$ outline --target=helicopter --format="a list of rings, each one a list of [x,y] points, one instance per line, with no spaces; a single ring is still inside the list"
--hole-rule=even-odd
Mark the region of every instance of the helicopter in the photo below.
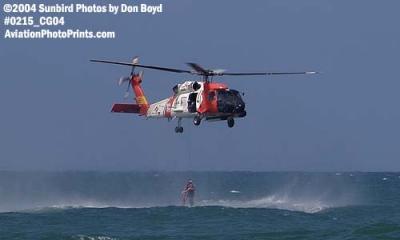
[[[169,120],[178,119],[175,133],[183,133],[182,119],[187,118],[192,120],[195,126],[200,125],[203,120],[208,121],[226,121],[229,128],[235,127],[235,118],[242,118],[246,116],[245,103],[242,98],[244,94],[234,89],[230,89],[225,83],[214,82],[212,78],[220,76],[244,76],[277,75],[314,74],[318,73],[314,71],[294,72],[227,72],[222,69],[206,69],[195,63],[187,63],[191,70],[172,68],[150,65],[145,65],[139,64],[139,58],[135,56],[131,62],[123,62],[92,59],[91,62],[128,66],[132,68],[129,76],[120,78],[118,83],[121,85],[126,82],[128,83],[127,93],[125,95],[127,98],[131,87],[135,95],[135,99],[136,103],[114,103],[110,112],[119,113],[129,113],[136,114],[149,118],[164,118]],[[147,99],[141,86],[143,79],[143,70],[136,72],[135,68],[142,68],[177,73],[181,73],[199,76],[201,80],[186,81],[176,85],[172,89],[173,95],[160,101],[150,104]]]

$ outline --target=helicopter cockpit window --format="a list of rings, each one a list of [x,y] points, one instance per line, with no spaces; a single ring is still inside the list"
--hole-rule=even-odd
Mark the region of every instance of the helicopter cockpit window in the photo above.
[[[236,90],[232,90],[234,89],[230,90],[230,92],[232,92],[237,98],[241,99],[241,95],[240,92],[239,92]]]
[[[212,90],[210,93],[209,91],[208,98],[209,102],[210,101],[214,100],[215,94],[214,90],[213,92]]]

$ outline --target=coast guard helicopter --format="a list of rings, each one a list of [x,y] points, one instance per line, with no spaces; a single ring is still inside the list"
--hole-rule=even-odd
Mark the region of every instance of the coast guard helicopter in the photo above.
[[[132,62],[121,62],[101,60],[89,60],[92,62],[112,64],[128,66],[132,67],[131,73],[129,77],[122,77],[119,81],[120,86],[126,81],[128,84],[127,94],[131,85],[135,96],[136,104],[132,103],[117,103],[112,106],[111,112],[120,113],[129,113],[138,114],[147,118],[165,118],[169,120],[177,118],[178,122],[174,132],[179,133],[183,133],[183,128],[181,124],[183,118],[188,118],[193,120],[193,125],[199,126],[202,120],[211,121],[227,121],[228,127],[232,128],[235,123],[235,118],[241,118],[246,117],[245,104],[238,90],[231,89],[225,84],[212,81],[214,76],[247,76],[270,75],[307,74],[313,74],[318,73],[313,71],[303,72],[226,72],[224,70],[212,70],[204,68],[195,63],[186,63],[193,70],[186,70],[156,66],[139,64],[138,57],[135,57]],[[183,73],[200,76],[202,78],[197,81],[186,81],[173,87],[173,96],[151,104],[147,100],[141,85],[143,78],[143,71],[135,72],[135,68],[141,68],[157,70],[178,73]]]

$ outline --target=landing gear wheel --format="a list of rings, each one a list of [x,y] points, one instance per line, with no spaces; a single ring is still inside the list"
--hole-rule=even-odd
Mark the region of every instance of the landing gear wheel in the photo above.
[[[228,127],[231,128],[234,126],[234,122],[235,123],[233,118],[228,118],[227,121]]]
[[[175,130],[176,133],[183,133],[183,127],[176,127]]]
[[[201,118],[199,116],[195,116],[197,117],[194,117],[193,122],[194,125],[196,126],[200,125],[201,121]]]

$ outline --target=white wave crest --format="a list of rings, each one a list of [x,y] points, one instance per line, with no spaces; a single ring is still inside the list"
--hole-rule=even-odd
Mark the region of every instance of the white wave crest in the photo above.
[[[316,213],[329,208],[347,206],[346,202],[333,201],[329,201],[325,198],[311,197],[296,197],[285,194],[273,194],[268,196],[250,200],[216,199],[218,200],[202,200],[200,199],[195,201],[195,206],[198,207],[217,206],[235,208],[263,208],[276,209],[309,213]],[[61,203],[42,205],[24,208],[16,211],[33,212],[50,211],[54,211],[78,208],[125,208],[123,209],[135,208],[139,209],[141,208],[168,207],[173,206],[178,207],[182,205],[179,203],[153,204],[150,203],[146,204],[134,204],[130,203],[124,204],[99,202],[91,200],[82,200],[78,201],[68,201]]]
[[[205,200],[201,201],[200,206],[219,206],[237,208],[268,208],[286,210],[293,211],[297,211],[309,213],[315,213],[331,207],[330,205],[319,200],[302,200],[290,199],[289,197],[283,196],[273,195],[257,199],[244,201],[234,200]]]
[[[117,240],[117,238],[115,238],[104,236],[89,236],[83,235],[79,235],[74,238],[74,239],[77,238],[75,239],[82,240]]]

